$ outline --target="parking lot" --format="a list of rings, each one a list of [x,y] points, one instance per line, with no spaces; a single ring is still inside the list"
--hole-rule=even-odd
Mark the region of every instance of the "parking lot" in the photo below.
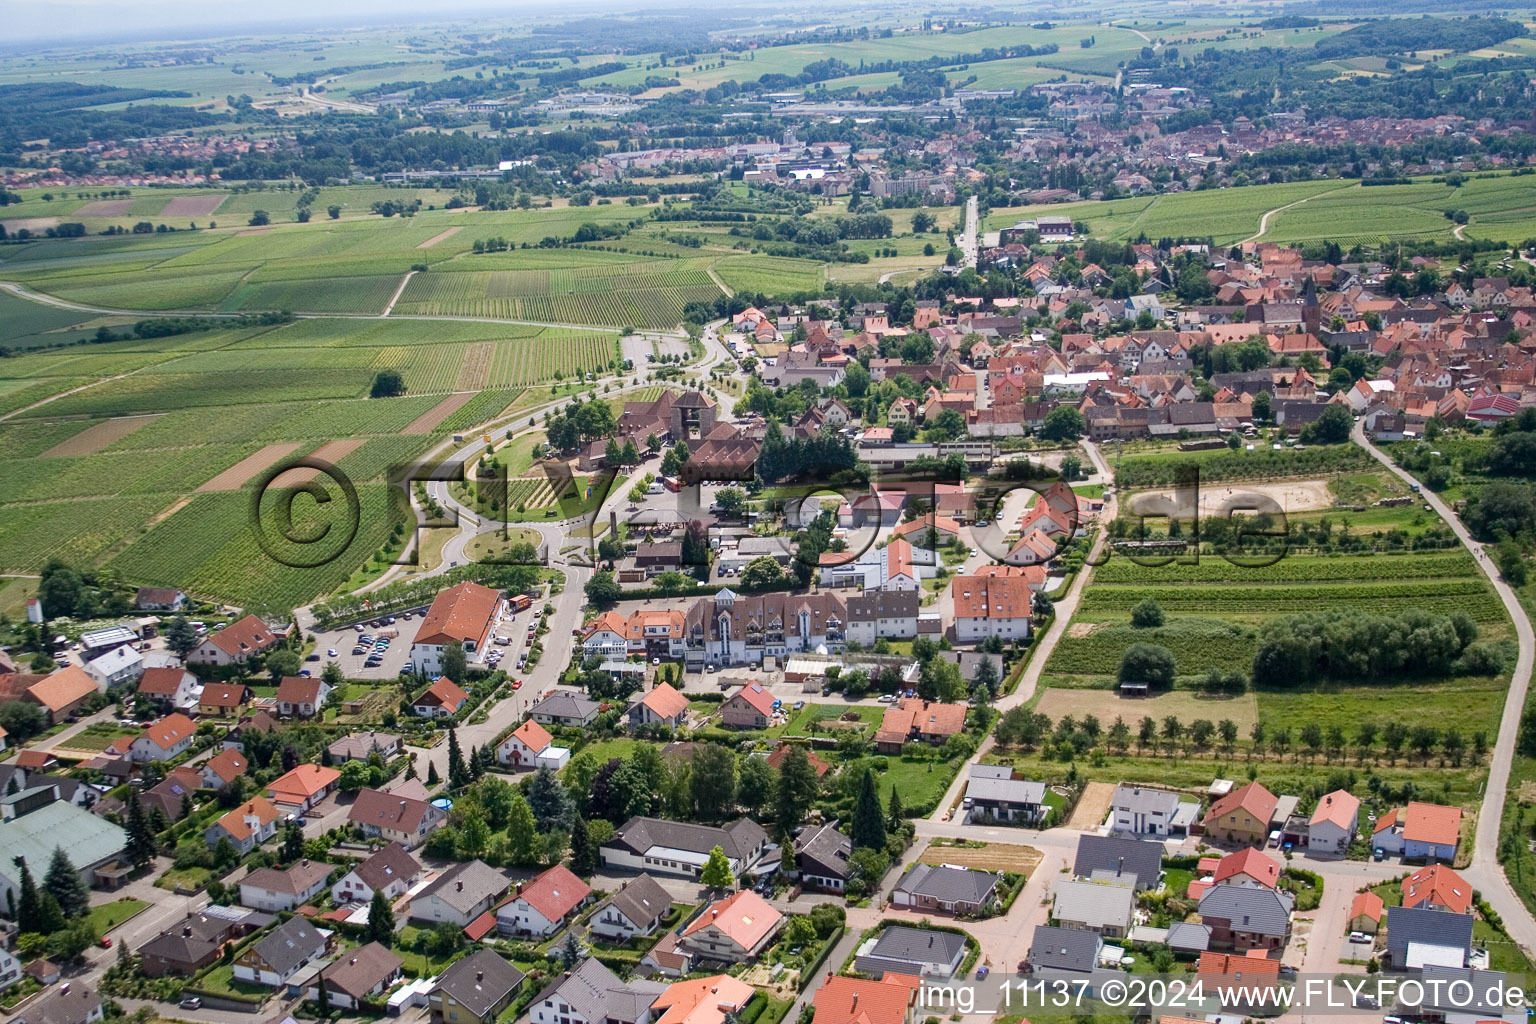
[[[319,662],[310,661],[304,665],[316,675],[331,661],[338,662],[347,678],[364,679],[392,679],[400,675],[409,661],[410,647],[420,621],[421,609],[414,609],[408,612],[396,614],[392,625],[386,618],[361,623],[361,632],[354,626],[316,633],[317,645],[311,657],[318,654]],[[362,635],[374,638],[374,645],[367,645],[362,653],[354,654]],[[380,655],[379,665],[366,664],[372,654]],[[387,639],[387,648],[378,642]]]
[[[312,656],[319,659],[305,662],[304,667],[317,677],[328,662],[338,662],[345,675],[352,679],[393,679],[408,670],[411,644],[419,627],[425,606],[394,615],[393,623],[386,617],[327,631],[315,631],[317,643]],[[491,660],[494,651],[501,653],[500,659],[481,662],[471,659],[471,667],[502,667],[510,674],[515,673],[517,658],[528,650],[527,626],[534,621],[539,604],[532,609],[505,616],[497,622],[492,635],[507,638],[508,644],[492,644],[484,656]],[[374,642],[359,653],[353,653],[363,636],[373,637]],[[368,664],[371,656],[377,656],[378,664]]]

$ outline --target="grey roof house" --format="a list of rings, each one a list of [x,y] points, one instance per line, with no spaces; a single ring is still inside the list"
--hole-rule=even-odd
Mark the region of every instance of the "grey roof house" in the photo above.
[[[1163,848],[1160,843],[1113,836],[1084,835],[1080,837],[1072,873],[1082,879],[1132,885],[1138,890],[1154,888],[1160,879]]]
[[[650,1007],[668,985],[637,978],[627,982],[622,981],[596,958],[585,958],[576,967],[560,975],[536,996],[529,1008],[531,1019],[537,1024],[559,1024],[564,1021],[575,1024],[641,1024],[649,1019]]]
[[[1011,822],[1037,823],[1048,813],[1045,804],[1046,785],[1042,782],[1013,778],[1012,768],[1007,766],[973,765],[969,774],[965,796],[972,823],[991,820]]]
[[[935,910],[953,913],[973,913],[995,900],[1000,876],[983,871],[917,863],[898,881],[891,895],[892,905],[919,910]]]
[[[448,1024],[483,1024],[496,1018],[511,1002],[513,995],[526,978],[522,971],[493,950],[483,949],[453,964],[444,971],[429,996],[433,1019]]]
[[[590,725],[599,713],[601,706],[600,702],[591,699],[582,694],[562,690],[558,690],[531,706],[530,713],[534,721],[544,725],[583,726]]]
[[[1397,906],[1387,909],[1387,965],[1394,970],[1416,969],[1430,965],[1461,967],[1472,946],[1473,915],[1421,907],[1409,908]]]
[[[1036,926],[1025,962],[1031,973],[1085,980],[1092,976],[1098,965],[1099,954],[1103,944],[1102,938],[1094,932],[1050,926]]]
[[[511,886],[507,877],[478,859],[453,866],[411,898],[410,920],[437,922],[445,921],[463,927],[490,908],[493,902]]]
[[[851,840],[837,829],[835,820],[821,825],[807,825],[801,829],[794,842],[796,861],[803,888],[835,892],[843,892],[849,874],[848,863],[852,851]]]
[[[654,931],[671,907],[671,896],[661,884],[647,874],[642,874],[636,878],[626,881],[621,888],[599,906],[590,917],[590,927],[594,933],[604,937],[623,940],[635,935],[649,935]]]
[[[1213,949],[1278,949],[1284,946],[1290,937],[1293,898],[1287,893],[1256,886],[1214,885],[1201,895],[1198,907],[1201,920],[1212,928],[1210,943]]]
[[[1109,938],[1123,937],[1129,932],[1135,908],[1135,890],[1130,886],[1071,880],[1058,883],[1055,889],[1052,917],[1058,926],[1092,931]]]
[[[856,951],[854,966],[859,972],[876,976],[889,972],[922,976],[953,977],[966,956],[966,943],[963,935],[945,930],[892,925],[885,928],[879,936],[865,941]]]

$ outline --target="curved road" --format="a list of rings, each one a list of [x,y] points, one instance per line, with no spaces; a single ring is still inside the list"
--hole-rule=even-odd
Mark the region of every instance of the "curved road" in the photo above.
[[[1472,862],[1464,874],[1499,913],[1510,936],[1528,952],[1536,950],[1536,920],[1511,887],[1497,859],[1499,830],[1523,711],[1531,678],[1536,641],[1531,622],[1514,591],[1504,582],[1482,544],[1474,539],[1453,511],[1439,496],[1420,485],[1420,497],[1440,515],[1474,556],[1503,603],[1515,627],[1519,650],[1491,758],[1486,791],[1477,821]],[[1419,485],[1419,481],[1375,447],[1365,433],[1361,422],[1355,423],[1352,438],[1394,475],[1408,484]]]

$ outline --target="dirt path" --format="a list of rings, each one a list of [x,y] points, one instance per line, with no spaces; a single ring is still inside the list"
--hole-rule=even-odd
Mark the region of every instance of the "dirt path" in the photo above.
[[[418,245],[416,249],[427,249],[431,248],[462,230],[462,225],[448,228]]]
[[[388,317],[414,275],[417,271],[409,271],[403,278],[387,304],[379,315],[380,318]]]
[[[720,277],[712,264],[705,268],[707,273],[713,282],[721,289],[722,293],[728,296],[733,295],[733,291]]]
[[[1262,215],[1258,231],[1253,235],[1240,241],[1239,245],[1259,240],[1267,232],[1270,218],[1274,215],[1296,207],[1319,197],[1333,194],[1344,190],[1344,188],[1339,188],[1318,193],[1267,211]]]

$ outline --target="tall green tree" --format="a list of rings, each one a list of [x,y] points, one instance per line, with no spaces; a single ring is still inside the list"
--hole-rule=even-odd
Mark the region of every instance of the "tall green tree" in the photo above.
[[[696,745],[692,760],[692,773],[690,779],[690,791],[695,819],[702,821],[717,821],[729,813],[735,797],[737,768],[735,752],[723,745],[714,743],[704,743]]]
[[[791,833],[800,825],[819,793],[820,779],[804,748],[797,744],[792,744],[781,764],[775,800],[775,812],[778,825],[786,835]]]
[[[285,828],[280,850],[280,859],[285,862],[292,862],[301,859],[304,854],[304,842],[302,828],[297,821],[289,821]]]
[[[449,728],[448,763],[449,788],[456,791],[468,785],[471,780],[467,765],[463,757],[456,733],[456,727],[451,724]]]
[[[47,874],[44,879],[44,888],[56,901],[65,917],[74,917],[84,913],[89,907],[89,892],[81,876],[62,847],[55,847]]]
[[[716,845],[711,850],[700,877],[702,884],[709,888],[724,889],[734,885],[735,879],[722,846]]]
[[[44,890],[38,890],[24,857],[15,857],[14,862],[20,870],[19,893],[15,914],[18,929],[22,933],[35,933],[41,935],[50,935],[63,927],[64,919],[56,900]]]
[[[456,684],[462,685],[467,671],[467,661],[465,653],[461,646],[454,644],[445,645],[440,661],[441,673]]]
[[[365,934],[366,939],[387,946],[391,945],[394,935],[395,919],[388,899],[381,890],[375,890],[371,900]]]
[[[194,628],[185,615],[177,615],[167,627],[164,634],[168,648],[178,656],[184,658],[194,649],[198,646],[199,640]]]
[[[528,786],[527,801],[537,824],[539,832],[564,831],[570,829],[574,807],[568,795],[557,779],[554,772],[546,767],[541,767],[535,773]]]
[[[850,839],[854,848],[884,849],[886,838],[885,822],[879,805],[873,770],[866,768],[855,802],[852,818]]]
[[[144,866],[155,856],[157,849],[155,838],[149,824],[147,815],[140,800],[137,789],[130,787],[127,802],[127,841],[124,853],[135,866]]]
[[[590,840],[587,822],[579,813],[573,821],[570,837],[571,851],[571,870],[578,875],[586,876],[593,873],[597,866],[597,852]]]
[[[519,866],[526,866],[533,863],[538,851],[538,829],[532,810],[520,790],[514,790],[508,813],[507,835],[509,840],[508,855],[512,863]]]

